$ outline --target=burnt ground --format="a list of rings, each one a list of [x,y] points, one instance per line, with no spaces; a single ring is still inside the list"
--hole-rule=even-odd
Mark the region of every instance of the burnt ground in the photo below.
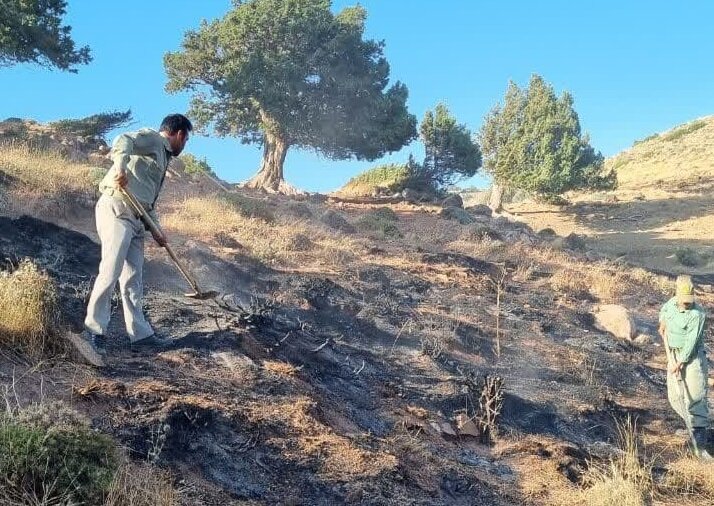
[[[507,246],[502,253],[509,276],[501,312],[501,357],[494,354],[496,294],[490,281],[496,264],[460,253],[406,252],[411,262],[396,265],[393,259],[397,244],[374,250],[367,259],[334,276],[288,273],[249,261],[235,262],[198,243],[188,250],[191,266],[210,265],[212,286],[245,302],[253,294],[264,316],[247,325],[233,306],[182,298],[182,281],[156,248],[148,248],[146,312],[157,330],[176,339],[170,350],[134,351],[128,347],[121,325],[121,309],[115,303],[109,368],[95,372],[67,355],[38,363],[8,352],[0,356],[0,379],[13,390],[12,398],[22,404],[50,397],[64,399],[91,417],[95,428],[114,436],[132,458],[151,461],[171,470],[184,504],[404,504],[455,505],[548,504],[547,493],[525,492],[531,477],[521,464],[531,458],[555,468],[565,482],[578,482],[588,460],[611,454],[616,438],[615,421],[632,414],[646,433],[660,437],[679,427],[665,400],[665,378],[656,344],[638,346],[599,331],[579,304],[567,304],[546,285],[550,272],[535,271],[519,277]],[[48,271],[59,285],[66,327],[80,328],[86,300],[99,260],[99,247],[86,236],[28,217],[12,220],[0,217],[0,255],[6,264],[28,256]],[[487,374],[504,378],[505,398],[496,444],[484,445],[475,438],[445,434],[438,424],[446,424],[472,400],[474,379]],[[636,299],[637,317],[646,328],[654,321],[661,297],[642,291]]]

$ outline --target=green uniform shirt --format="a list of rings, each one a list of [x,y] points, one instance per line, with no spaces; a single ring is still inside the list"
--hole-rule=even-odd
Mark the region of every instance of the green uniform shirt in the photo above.
[[[112,167],[99,184],[100,192],[113,196],[117,196],[114,178],[117,172],[121,167],[125,170],[128,179],[127,188],[145,207],[155,219],[154,207],[163,183],[165,175],[171,156],[171,147],[167,139],[158,132],[147,127],[136,132],[125,133],[118,136],[114,141],[110,155],[113,161]]]
[[[664,304],[660,312],[660,321],[665,323],[667,337],[670,348],[678,350],[677,358],[680,362],[687,363],[691,360],[703,343],[705,316],[703,308],[699,305],[695,303],[691,309],[681,311],[677,304],[676,296]]]

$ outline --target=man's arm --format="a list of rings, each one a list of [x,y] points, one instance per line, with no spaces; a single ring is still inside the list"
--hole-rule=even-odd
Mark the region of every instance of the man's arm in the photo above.
[[[127,171],[127,167],[130,157],[134,150],[134,143],[132,138],[127,134],[122,134],[116,138],[113,144],[111,157],[113,161],[113,168],[115,172],[114,180],[117,187],[125,188],[128,182]]]

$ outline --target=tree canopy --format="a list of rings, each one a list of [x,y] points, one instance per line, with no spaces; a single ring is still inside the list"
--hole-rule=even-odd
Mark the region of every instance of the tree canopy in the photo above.
[[[416,118],[406,110],[408,91],[405,85],[399,82],[389,85],[390,68],[383,54],[384,42],[363,39],[367,12],[361,7],[349,7],[336,14],[331,13],[329,0],[251,0],[239,3],[220,20],[202,24],[199,29],[186,34],[181,51],[166,54],[164,62],[168,76],[167,91],[172,92],[187,90],[193,92],[190,114],[199,129],[211,130],[220,136],[235,136],[245,143],[261,143],[264,149],[263,162],[259,172],[249,185],[274,190],[284,190],[283,165],[288,147],[308,148],[334,159],[354,158],[372,160],[399,149],[416,136]]]
[[[62,18],[66,12],[66,0],[0,0],[0,66],[8,66],[20,63],[33,63],[75,73],[77,65],[88,64],[91,60],[89,47],[76,48],[70,35],[71,27],[62,25]]]
[[[109,132],[117,128],[130,124],[133,120],[131,110],[125,111],[114,111],[101,113],[78,119],[64,119],[50,124],[62,133],[85,137],[92,137],[104,139]]]
[[[568,190],[589,188],[600,189],[613,188],[616,184],[615,173],[603,173],[604,157],[590,145],[588,136],[582,134],[578,115],[574,109],[574,101],[571,93],[563,92],[558,98],[553,88],[538,75],[533,75],[527,89],[521,89],[513,82],[509,83],[503,103],[496,106],[486,116],[479,136],[484,157],[484,167],[493,176],[495,185],[521,189],[545,198],[553,198]]]
[[[481,154],[478,144],[473,141],[471,132],[463,125],[457,123],[455,118],[444,104],[438,104],[434,111],[427,111],[420,125],[420,135],[425,147],[425,159],[421,170],[426,178],[438,187],[445,186],[454,183],[457,179],[474,176],[481,165]]]

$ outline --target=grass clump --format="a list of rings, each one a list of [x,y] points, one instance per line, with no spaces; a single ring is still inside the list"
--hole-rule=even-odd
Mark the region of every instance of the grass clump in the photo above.
[[[635,423],[629,416],[626,420],[619,422],[617,426],[621,452],[618,457],[612,460],[606,465],[592,465],[585,477],[585,483],[590,486],[583,493],[584,504],[588,506],[643,506],[653,492],[652,463],[641,457],[639,437]]]
[[[679,139],[696,131],[706,126],[707,122],[703,120],[696,120],[676,128],[670,132],[662,136],[663,140],[668,141],[673,141]]]
[[[127,464],[122,466],[116,474],[110,487],[104,506],[173,506],[179,503],[177,494],[172,485],[170,475],[166,472],[146,464]]]
[[[357,228],[362,231],[376,235],[381,238],[399,238],[404,237],[396,223],[398,219],[394,211],[389,208],[380,208],[365,214],[357,220]]]
[[[0,504],[101,504],[109,491],[118,467],[118,455],[113,441],[109,437],[93,432],[80,416],[62,404],[55,403],[36,406],[19,412],[2,415],[0,419]]]
[[[23,260],[12,272],[0,272],[0,344],[15,348],[32,356],[46,355],[61,351],[62,341],[56,338],[59,321],[58,296],[54,281],[29,260]]]

